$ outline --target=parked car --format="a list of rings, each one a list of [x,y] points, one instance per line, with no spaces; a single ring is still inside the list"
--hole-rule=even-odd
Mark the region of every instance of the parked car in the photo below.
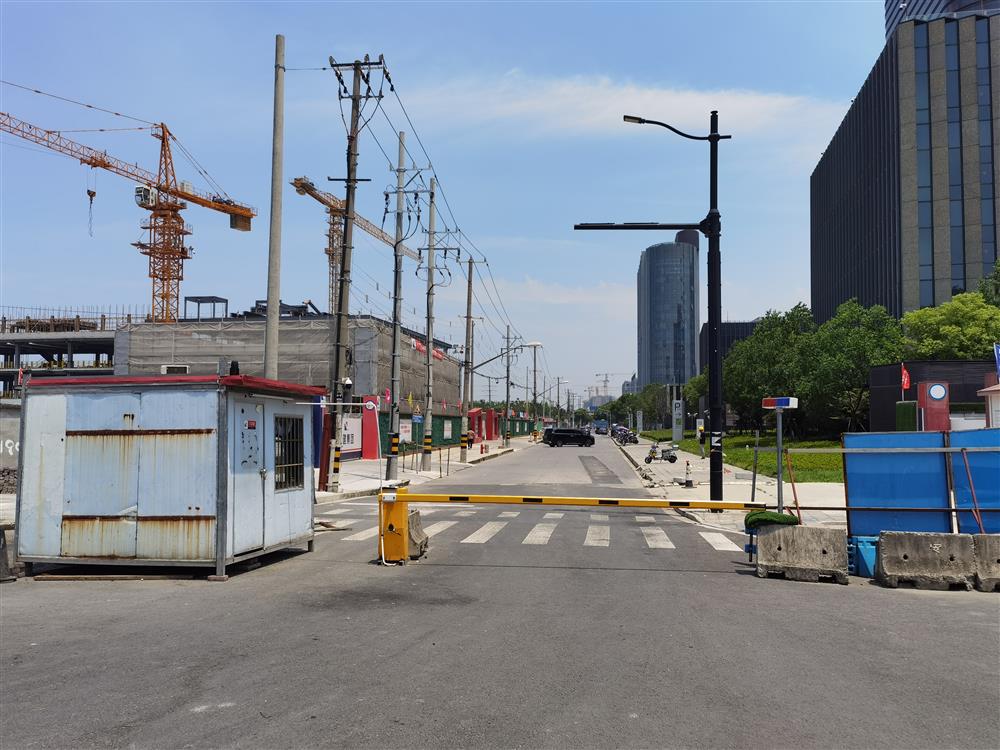
[[[543,441],[551,447],[560,447],[563,445],[576,445],[588,447],[594,445],[594,438],[580,429],[572,428],[555,428],[553,429],[547,429],[543,437]]]

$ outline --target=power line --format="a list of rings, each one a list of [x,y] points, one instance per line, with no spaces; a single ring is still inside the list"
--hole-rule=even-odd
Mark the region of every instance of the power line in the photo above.
[[[158,124],[150,121],[82,102],[62,96],[54,94],[9,81],[4,80],[0,80],[0,83],[41,95],[77,105],[86,108],[125,118],[144,123],[151,126],[155,126]]]

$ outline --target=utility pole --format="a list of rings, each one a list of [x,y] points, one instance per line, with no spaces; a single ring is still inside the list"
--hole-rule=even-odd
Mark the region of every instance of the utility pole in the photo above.
[[[533,398],[533,431],[537,432],[538,424],[538,401],[537,378],[537,346],[533,347],[533,384],[532,388]]]
[[[358,148],[362,71],[362,63],[357,60],[353,63],[353,77],[350,126],[348,137],[346,190],[341,272],[339,283],[336,334],[334,345],[336,352],[333,380],[336,391],[330,395],[334,402],[334,471],[329,473],[328,491],[339,492],[339,470],[342,434],[343,396],[343,379],[346,375],[346,355],[348,335],[349,305],[357,175]]]
[[[398,460],[400,421],[401,377],[401,336],[403,215],[405,204],[404,184],[405,176],[405,133],[400,130],[398,149],[394,251],[393,331],[392,342],[390,422],[390,451],[386,461],[386,480],[394,480],[398,479]]]
[[[561,426],[560,413],[561,404],[560,395],[560,386],[562,381],[562,377],[557,377],[556,386],[555,411],[556,427]]]
[[[709,382],[710,500],[720,501],[724,500],[722,438],[723,423],[722,378],[722,360],[719,345],[719,327],[721,320],[721,257],[720,253],[721,215],[718,206],[718,142],[733,136],[720,134],[718,124],[718,112],[714,110],[710,112],[710,130],[707,136],[697,136],[686,133],[666,123],[630,115],[623,116],[626,123],[658,125],[689,140],[708,141],[710,149],[709,182],[709,208],[707,216],[698,223],[631,222],[623,224],[607,223],[585,223],[573,225],[575,230],[637,230],[654,231],[697,230],[708,238],[708,320]]]
[[[265,326],[264,357],[264,378],[278,379],[278,351],[280,308],[280,265],[281,243],[283,151],[283,114],[285,58],[285,37],[279,33],[275,40],[274,91],[271,195],[267,287],[267,304]]]
[[[468,456],[468,437],[469,423],[468,414],[470,406],[472,371],[472,331],[473,271],[473,258],[469,257],[468,261],[467,284],[467,300],[466,323],[464,381],[461,415],[460,461],[466,464]]]
[[[510,432],[509,425],[511,404],[510,399],[511,375],[510,371],[511,365],[511,347],[510,326],[509,323],[506,327],[506,402],[504,421],[504,447],[510,448]]]
[[[434,350],[433,323],[435,256],[435,203],[436,179],[432,177],[430,183],[427,256],[428,260],[427,299],[426,395],[425,401],[423,451],[421,469],[429,472],[432,468],[433,427],[432,422],[433,398],[433,354]]]

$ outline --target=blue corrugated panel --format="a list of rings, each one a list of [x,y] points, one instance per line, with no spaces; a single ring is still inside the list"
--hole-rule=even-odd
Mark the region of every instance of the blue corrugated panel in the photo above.
[[[967,455],[977,502],[980,508],[1000,508],[1000,451],[994,452],[971,452]],[[1000,447],[1000,427],[975,430],[950,432],[950,443],[952,447]],[[973,505],[965,463],[960,452],[951,455],[956,508],[971,508]],[[960,533],[980,533],[979,526],[971,512],[958,513]],[[985,533],[1000,533],[1000,512],[981,513]]]
[[[915,453],[845,454],[845,473],[848,513],[848,529],[851,535],[874,536],[883,531],[901,531],[949,533],[951,529],[949,512],[866,511],[852,510],[861,507],[904,508],[934,508],[949,509],[945,454]],[[845,448],[944,447],[944,438],[941,432],[895,432],[891,433],[850,433],[844,435]]]

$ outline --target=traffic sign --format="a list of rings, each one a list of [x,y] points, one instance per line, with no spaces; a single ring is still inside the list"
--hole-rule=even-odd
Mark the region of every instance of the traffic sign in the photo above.
[[[798,408],[798,401],[797,397],[766,397],[762,399],[762,408],[767,409],[777,409],[782,408],[793,409]]]

